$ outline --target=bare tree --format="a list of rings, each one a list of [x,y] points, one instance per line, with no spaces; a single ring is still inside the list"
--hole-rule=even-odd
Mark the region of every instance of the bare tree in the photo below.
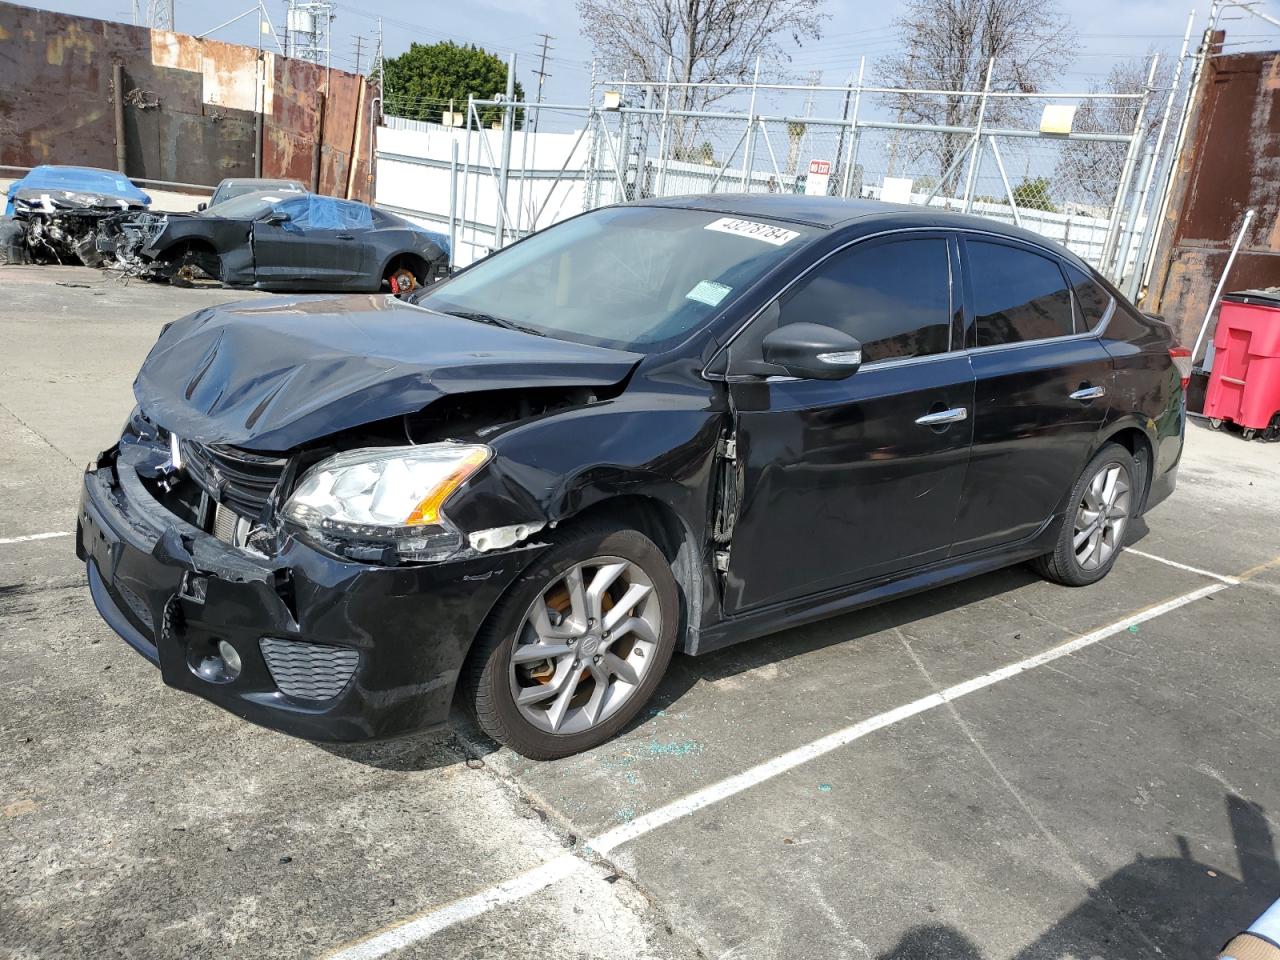
[[[896,23],[905,50],[880,60],[879,69],[887,83],[901,88],[977,91],[983,88],[988,62],[995,61],[990,85],[993,91],[1034,94],[1055,80],[1070,61],[1075,39],[1068,21],[1051,0],[908,0]],[[889,96],[889,104],[902,121],[972,128],[978,120],[979,97],[904,93]],[[914,135],[913,150],[936,158],[940,174],[949,169],[971,139],[966,134]],[[1014,98],[989,99],[984,119],[990,123],[1007,123],[1028,111],[1028,103]],[[944,190],[954,190],[959,170],[946,179]]]
[[[1114,200],[1128,145],[1124,143],[1077,141],[1066,143],[1055,174],[1065,199],[1108,207]],[[1140,100],[1131,99],[1086,99],[1078,108],[1073,121],[1073,131],[1084,133],[1132,134],[1137,122]],[[1105,79],[1090,85],[1090,93],[1140,94],[1145,88],[1152,58],[1157,52],[1152,47],[1144,57],[1129,59],[1113,65]],[[1141,132],[1141,150],[1154,145],[1160,123],[1163,101],[1159,97],[1148,107]],[[1167,96],[1175,58],[1162,57],[1152,86],[1155,92]]]
[[[795,45],[820,38],[825,0],[637,0],[622,6],[602,0],[576,0],[585,31],[607,69],[620,76],[625,70],[633,80],[664,81],[669,58],[676,83],[749,82],[759,57],[763,70],[773,73],[791,60],[782,43],[788,40]],[[673,108],[699,111],[732,91],[727,88],[684,87],[673,93]]]

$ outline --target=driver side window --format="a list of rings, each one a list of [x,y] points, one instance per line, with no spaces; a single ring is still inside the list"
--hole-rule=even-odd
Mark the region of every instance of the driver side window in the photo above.
[[[830,325],[856,338],[862,343],[863,363],[944,353],[950,349],[952,317],[951,273],[947,239],[932,236],[855,245],[822,263],[780,298],[777,326],[802,322]]]

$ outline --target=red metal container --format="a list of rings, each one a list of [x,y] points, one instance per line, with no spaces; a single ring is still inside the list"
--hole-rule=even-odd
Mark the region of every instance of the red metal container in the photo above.
[[[1280,288],[1266,291],[1245,291],[1226,295],[1222,301],[1214,341],[1215,352],[1204,404],[1204,414],[1215,420],[1230,421],[1250,431],[1264,430],[1280,419]]]

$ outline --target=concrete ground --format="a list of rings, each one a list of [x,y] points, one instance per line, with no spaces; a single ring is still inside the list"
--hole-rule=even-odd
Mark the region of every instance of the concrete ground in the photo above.
[[[1280,894],[1277,666],[1280,614],[1280,449],[1191,426],[1177,495],[1132,529],[1133,548],[1104,582],[1081,591],[1055,587],[1018,568],[695,659],[677,657],[653,707],[617,741],[563,762],[533,763],[491,746],[473,729],[367,747],[322,747],[252,727],[200,700],[173,692],[95,616],[70,538],[82,464],[113,440],[131,406],[130,380],[163,322],[233,294],[120,283],[83,268],[0,268],[0,795],[0,957],[167,957],[696,958],[1091,958],[1208,957]]]

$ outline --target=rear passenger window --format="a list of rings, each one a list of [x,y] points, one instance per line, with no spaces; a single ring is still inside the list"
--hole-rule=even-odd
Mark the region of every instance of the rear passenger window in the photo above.
[[[968,240],[966,244],[974,299],[977,342],[978,347],[1050,338],[1072,334],[1074,328],[1071,299],[1063,273],[1055,261],[1027,250],[1007,245]]]
[[[1111,295],[1096,281],[1074,266],[1067,265],[1066,270],[1074,291],[1082,322],[1081,330],[1095,330],[1103,320],[1112,301]]]
[[[864,362],[944,353],[950,348],[951,311],[950,264],[946,239],[938,237],[885,242],[868,246],[858,245],[825,261],[780,300],[779,325],[800,322],[824,324],[844,331],[862,342]]]

